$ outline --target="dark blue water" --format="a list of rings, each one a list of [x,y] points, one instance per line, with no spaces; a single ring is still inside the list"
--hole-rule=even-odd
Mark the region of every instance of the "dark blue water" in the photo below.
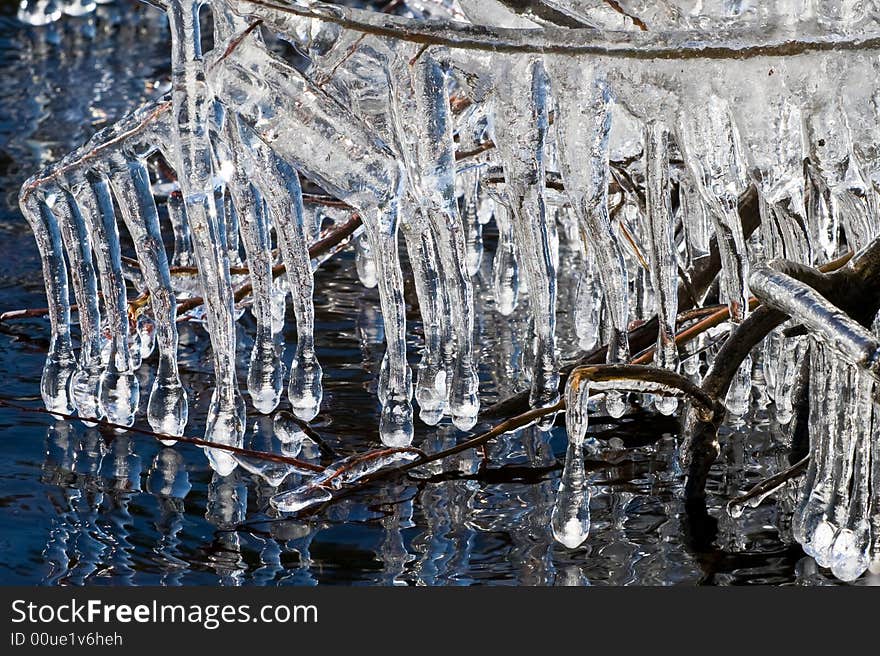
[[[518,430],[489,446],[487,467],[473,451],[450,458],[433,469],[373,484],[302,517],[278,517],[268,509],[268,498],[276,491],[258,476],[239,470],[225,479],[212,474],[200,449],[180,443],[171,449],[135,432],[117,436],[45,415],[0,408],[0,584],[92,585],[293,584],[542,584],[551,585],[632,584],[827,583],[831,578],[784,538],[773,502],[734,521],[721,512],[722,500],[776,470],[784,455],[773,445],[766,416],[756,409],[749,428],[731,431],[725,446],[725,461],[737,465],[726,475],[720,465],[712,482],[714,515],[719,518],[707,538],[688,523],[677,495],[681,485],[674,422],[644,416],[593,426],[607,443],[587,462],[594,486],[592,535],[581,549],[567,550],[553,542],[548,525],[565,446],[563,431]],[[163,21],[153,9],[123,0],[87,18],[68,18],[46,28],[27,28],[15,22],[12,2],[0,6],[0,311],[45,306],[38,255],[30,233],[14,202],[23,179],[83,143],[90,134],[141,103],[167,80],[168,35]],[[298,456],[322,463],[374,447],[378,417],[374,383],[383,350],[381,319],[376,294],[358,284],[351,253],[342,253],[323,265],[316,278],[317,345],[326,377],[323,411],[312,424],[314,440]],[[0,323],[0,397],[35,408],[40,407],[38,385],[49,333],[46,319]],[[522,335],[525,318],[501,319],[488,302],[477,323],[483,352],[484,404],[518,389],[511,363],[517,363],[514,335]],[[202,327],[183,326],[181,363],[191,400],[190,435],[198,435],[211,389],[210,370]],[[431,430],[420,424],[415,444],[432,451],[454,444],[464,436],[448,425]],[[411,307],[410,352],[416,354],[420,338],[417,312]],[[249,423],[272,436],[272,420],[250,414]],[[142,368],[141,389],[149,389],[151,362]],[[246,320],[239,336],[245,354],[249,338]],[[487,268],[476,283],[484,288]],[[281,487],[297,484],[293,475]]]

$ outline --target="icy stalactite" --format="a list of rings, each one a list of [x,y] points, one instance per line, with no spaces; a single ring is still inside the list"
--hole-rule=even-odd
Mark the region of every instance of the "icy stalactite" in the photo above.
[[[20,207],[34,234],[41,259],[47,298],[51,331],[49,348],[41,379],[41,395],[47,410],[65,413],[73,411],[73,403],[68,391],[68,385],[77,365],[70,337],[70,304],[68,298],[68,280],[61,234],[57,220],[45,200],[32,195],[25,197],[20,197]]]
[[[508,62],[500,72],[493,101],[495,140],[500,152],[506,180],[505,201],[508,208],[515,238],[519,245],[518,254],[527,279],[530,309],[536,336],[530,403],[537,407],[554,405],[559,399],[559,380],[555,328],[556,296],[556,271],[551,253],[551,215],[548,211],[543,181],[545,177],[544,153],[549,123],[549,80],[540,60],[521,58]],[[542,426],[552,426],[552,416],[540,422]]]
[[[172,36],[172,108],[171,133],[173,137],[173,162],[176,166],[206,306],[206,316],[212,343],[216,383],[205,433],[209,440],[239,447],[243,437],[245,415],[244,404],[238,391],[235,367],[235,338],[233,300],[228,258],[215,203],[213,180],[212,151],[209,139],[209,116],[212,106],[201,45],[198,11],[201,5],[191,0],[171,0],[166,9]],[[228,475],[237,465],[227,452],[208,449],[207,453],[213,467],[221,475]]]
[[[313,346],[313,262],[307,249],[319,236],[322,211],[301,196],[300,174],[334,198],[340,217],[356,212],[365,225],[353,236],[359,277],[367,287],[379,286],[387,350],[379,375],[380,437],[388,445],[409,445],[413,432],[399,231],[403,231],[425,333],[415,390],[423,422],[434,426],[447,414],[459,429],[471,429],[478,413],[473,289],[481,284],[481,234],[493,217],[498,233],[491,278],[495,315],[529,322],[512,327],[503,357],[528,365],[519,378],[506,371],[505,385],[530,381],[533,407],[558,401],[558,358],[583,351],[609,341],[608,362],[628,361],[627,330],[656,315],[660,321],[655,363],[673,370],[679,367],[674,335],[680,283],[720,251],[721,283],[699,295],[728,303],[734,324],[746,318],[749,288],[824,340],[818,367],[845,388],[861,386],[876,369],[877,340],[825,301],[762,266],[777,256],[811,264],[872,240],[880,175],[873,80],[878,66],[869,52],[820,50],[818,46],[876,32],[876,21],[853,4],[815,3],[801,14],[793,1],[769,8],[735,3],[677,8],[627,1],[611,12],[607,3],[553,2],[568,27],[504,1],[417,2],[412,15],[454,17],[457,23],[433,24],[318,3],[289,5],[212,0],[215,50],[201,57],[195,1],[174,0],[166,6],[173,33],[174,93],[133,113],[24,186],[20,205],[34,231],[43,262],[52,334],[41,390],[48,408],[132,424],[139,394],[135,371],[158,345],[159,370],[147,410],[151,426],[173,435],[183,432],[187,403],[177,370],[176,302],[199,295],[207,302],[185,317],[206,320],[212,340],[218,389],[207,432],[209,438],[240,445],[246,424],[235,380],[235,322],[244,310],[233,306],[233,287],[250,281],[257,328],[246,381],[253,407],[266,414],[278,408],[284,383],[280,341],[287,293],[292,301],[298,332],[288,395],[299,419],[314,419],[321,404],[321,372]],[[816,430],[844,432],[829,446],[814,437],[813,453],[851,452],[851,457],[818,461],[811,472],[808,545],[844,579],[863,569],[864,513],[877,524],[864,472],[878,469],[857,425],[840,411],[856,403],[824,387]],[[781,328],[765,343],[763,367],[779,423],[788,423],[794,411],[791,395],[808,339],[783,337]],[[573,438],[553,529],[571,545],[589,531],[583,455]],[[615,417],[625,412],[623,389],[644,395],[663,413],[675,410],[675,396],[653,386],[596,385]],[[746,246],[737,206],[749,184],[758,191],[762,227]],[[749,410],[752,361],[746,358],[726,398],[733,416]],[[278,32],[309,59],[307,67],[292,68],[263,39]],[[171,275],[157,216],[163,198],[174,234],[173,266],[200,269]],[[120,259],[117,217],[133,238],[140,271]],[[68,283],[78,303],[82,350],[73,356]],[[349,30],[358,23],[373,28],[404,27],[416,41]],[[728,329],[721,325],[685,346],[689,354],[705,349]],[[691,377],[715,356],[712,347],[682,364]],[[208,451],[218,472],[229,472],[237,461],[226,453]],[[750,29],[771,40],[769,53],[749,50]],[[126,280],[150,302],[127,306]],[[53,3],[24,1],[22,7],[51,14]],[[772,54],[777,40],[809,52]],[[555,325],[557,303],[561,316],[574,315],[574,325]],[[325,499],[324,487],[314,484],[305,496]],[[568,422],[581,434],[576,410],[570,404]],[[62,6],[74,12],[89,1],[67,0]],[[580,280],[567,271],[557,279],[558,268],[581,267]],[[514,312],[526,292],[529,313]],[[229,264],[248,268],[230,277]],[[250,29],[258,17],[269,30]]]
[[[566,547],[572,549],[581,545],[588,537],[591,525],[590,508],[591,490],[586,476],[584,462],[584,441],[588,425],[590,381],[572,374],[568,379],[565,391],[566,409],[566,427],[568,435],[568,446],[555,502],[551,516],[551,526],[554,538]]]
[[[178,374],[177,355],[178,338],[176,322],[176,302],[167,258],[161,235],[157,210],[150,186],[149,176],[144,162],[138,158],[127,158],[120,153],[112,156],[108,164],[109,183],[116,198],[121,218],[133,240],[138,261],[148,289],[159,343],[159,363],[148,406],[148,420],[155,430],[173,435],[180,435],[185,427],[188,413],[188,403]]]
[[[248,151],[254,155],[253,169],[261,183],[268,213],[274,226],[291,294],[297,329],[297,345],[291,365],[288,398],[295,414],[304,421],[311,421],[318,413],[323,395],[321,367],[317,360],[314,345],[314,311],[312,299],[314,286],[313,273],[308,252],[308,231],[302,203],[302,193],[297,172],[281,160],[259,140],[252,140]]]
[[[479,406],[477,391],[478,384],[473,353],[473,292],[468,272],[467,251],[463,225],[455,192],[455,145],[453,139],[453,123],[449,103],[447,65],[443,61],[443,52],[426,51],[410,67],[414,101],[416,174],[411,183],[424,204],[423,211],[429,218],[438,252],[438,264],[442,273],[450,308],[450,317],[456,348],[453,364],[448,376],[448,410],[454,424],[462,430],[468,430],[475,424]]]
[[[659,367],[675,370],[678,368],[678,348],[675,342],[675,325],[678,305],[677,290],[678,278],[674,247],[674,229],[669,184],[668,130],[663,124],[652,123],[647,126],[645,139],[647,218],[649,238],[646,242],[650,253],[651,279],[656,298],[655,306],[660,326],[655,359]],[[671,396],[655,400],[658,411],[668,415],[675,411],[678,402]]]
[[[567,195],[580,223],[585,250],[595,260],[609,318],[608,363],[621,362],[629,359],[629,347],[627,338],[629,310],[627,271],[622,249],[612,227],[608,211],[608,185],[609,181],[608,142],[611,126],[611,95],[601,70],[575,60],[561,58],[553,61],[550,67],[556,101],[557,144],[559,149],[559,161]],[[613,391],[605,400],[611,415],[619,416],[624,412],[623,397]]]
[[[71,377],[70,388],[74,406],[80,418],[100,418],[104,415],[99,402],[101,368],[100,317],[97,290],[97,278],[93,262],[91,244],[86,225],[76,200],[69,190],[54,189],[55,201],[52,210],[58,221],[70,266],[71,280],[78,308],[79,323],[81,332],[81,345],[78,368]]]
[[[253,312],[257,326],[248,370],[247,383],[252,405],[261,413],[271,413],[278,405],[282,392],[284,372],[276,342],[276,333],[273,329],[272,293],[273,287],[270,223],[262,193],[252,182],[256,174],[253,163],[247,158],[238,122],[234,117],[227,117],[226,132],[234,168],[228,187],[231,201],[237,212],[253,290]]]
[[[496,203],[494,214],[499,236],[493,261],[493,281],[494,299],[498,312],[503,316],[510,316],[516,308],[519,301],[520,275],[515,243],[513,237],[513,230],[506,207],[501,203]]]
[[[135,365],[132,350],[139,349],[139,343],[130,344],[127,295],[123,276],[119,235],[110,187],[105,176],[92,173],[78,183],[76,198],[91,238],[103,296],[106,321],[101,327],[109,333],[109,346],[104,369],[100,375],[99,402],[101,412],[109,421],[122,425],[132,425],[137,408],[140,389],[138,380],[134,373]]]

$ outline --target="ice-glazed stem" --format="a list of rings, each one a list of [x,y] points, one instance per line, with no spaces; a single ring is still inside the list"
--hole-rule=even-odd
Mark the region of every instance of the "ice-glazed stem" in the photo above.
[[[668,131],[665,126],[657,122],[651,122],[646,126],[645,147],[646,191],[646,204],[649,234],[651,275],[659,327],[658,340],[655,359],[659,366],[674,370],[678,368],[678,348],[675,342],[675,326],[678,307],[677,284],[678,280],[674,241],[675,226],[672,213],[669,174]],[[671,414],[678,405],[673,397],[658,397],[655,404],[662,414]]]
[[[258,139],[252,139],[250,150],[255,159],[256,169],[271,220],[275,228],[290,290],[297,327],[297,344],[291,367],[288,396],[295,415],[305,421],[311,421],[319,412],[322,399],[322,370],[315,354],[314,341],[313,272],[309,255],[309,227],[304,213],[301,188],[297,172],[280,158],[264,143]]]
[[[238,120],[233,114],[226,118],[225,133],[233,163],[233,171],[227,187],[233,205],[236,211],[252,284],[253,312],[257,326],[248,371],[247,384],[253,406],[261,413],[270,413],[279,405],[283,384],[283,368],[276,344],[272,323],[272,301],[273,283],[270,227],[263,196],[252,181],[256,178],[256,172],[250,159],[246,154],[246,146],[241,134]]]
[[[154,430],[172,435],[181,435],[186,424],[188,412],[187,399],[179,378],[177,359],[176,299],[172,288],[168,262],[162,238],[157,211],[145,163],[137,158],[127,158],[118,154],[111,159],[109,177],[121,216],[133,240],[138,261],[148,289],[155,322],[159,349],[159,364],[148,404],[148,421]]]
[[[206,429],[206,438],[226,444],[239,445],[243,441],[245,410],[237,385],[235,366],[235,346],[234,303],[228,257],[214,200],[212,154],[209,132],[209,117],[212,106],[212,95],[208,85],[202,52],[198,11],[203,3],[196,0],[169,0],[167,10],[172,39],[172,134],[174,138],[175,164],[188,219],[207,312],[207,320],[213,349],[216,384]],[[208,455],[216,471],[222,475],[228,475],[237,464],[226,452],[209,451]]]
[[[89,172],[79,188],[77,197],[93,243],[110,337],[109,359],[100,377],[99,401],[101,410],[110,422],[125,425],[133,424],[139,399],[139,383],[134,371],[129,335],[129,324],[127,312],[127,292],[122,270],[120,241],[112,197],[106,176],[96,172]]]
[[[100,419],[103,415],[99,402],[99,392],[101,369],[100,315],[98,306],[97,283],[88,231],[77,200],[68,189],[57,189],[53,211],[59,223],[70,267],[71,279],[78,308],[78,314],[81,333],[81,347],[78,367],[71,379],[70,387],[74,404],[80,417]]]
[[[452,328],[455,334],[457,350],[448,386],[449,402],[448,408],[454,424],[461,430],[469,430],[475,424],[479,408],[478,383],[473,354],[473,293],[467,265],[467,246],[455,191],[455,144],[453,138],[453,121],[450,107],[446,72],[441,62],[430,53],[424,53],[412,68],[413,87],[418,122],[416,126],[420,189],[430,206],[426,210],[434,231],[440,264],[449,298]]]
[[[51,331],[49,348],[41,379],[41,395],[46,409],[68,414],[74,409],[68,389],[68,384],[76,366],[70,335],[70,305],[68,295],[68,280],[63,251],[62,238],[56,218],[43,198],[33,194],[20,201],[20,207],[34,234],[41,260]]]
[[[397,241],[404,178],[401,165],[363,122],[292,68],[245,39],[229,57],[225,66],[214,68],[218,96],[236,106],[241,117],[252,126],[261,140],[270,146],[276,154],[329,192],[357,209],[364,223],[375,259],[388,348],[380,382],[386,391],[380,426],[382,441],[390,446],[404,446],[412,440],[411,373],[406,361],[405,310]]]
[[[614,232],[608,210],[609,154],[609,139],[611,128],[611,95],[603,72],[595,65],[562,57],[550,59],[557,109],[556,122],[560,169],[564,178],[566,192],[578,218],[586,252],[594,257],[607,309],[609,329],[607,359],[610,364],[629,360],[628,328],[629,310],[628,275],[622,247]],[[609,412],[619,416],[626,409],[619,394],[611,392],[605,397]]]
[[[415,396],[419,406],[419,417],[428,425],[436,425],[442,418],[446,407],[447,395],[446,371],[443,365],[442,346],[442,298],[437,261],[437,254],[432,233],[423,221],[410,221],[403,231],[412,269],[422,322],[424,337],[422,356],[417,368]]]
[[[553,406],[559,399],[559,378],[556,348],[556,269],[552,254],[550,221],[554,220],[547,210],[544,185],[545,175],[545,147],[549,122],[549,82],[541,60],[527,57],[518,57],[505,64],[499,73],[493,101],[495,113],[495,139],[503,164],[506,182],[506,196],[520,261],[524,265],[529,294],[530,307],[536,339],[530,403],[535,407]],[[539,425],[550,428],[554,418],[548,415]]]
[[[852,363],[868,371],[876,378],[880,373],[880,341],[873,334],[811,287],[771,267],[762,267],[755,270],[749,281],[755,295],[764,303],[793,317],[805,325],[807,329],[823,338],[827,344]]]

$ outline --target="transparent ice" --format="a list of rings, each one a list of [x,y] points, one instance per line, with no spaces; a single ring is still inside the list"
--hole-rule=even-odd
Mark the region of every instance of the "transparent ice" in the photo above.
[[[302,444],[301,434],[248,419],[248,409],[269,416],[286,398],[297,421],[310,422],[322,412],[322,373],[314,338],[314,269],[309,247],[321,237],[322,222],[339,225],[356,213],[363,226],[352,238],[359,279],[379,292],[386,349],[378,377],[379,439],[386,447],[407,448],[414,436],[413,395],[423,423],[434,426],[446,417],[462,432],[476,426],[480,408],[473,280],[483,263],[483,232],[493,222],[499,241],[490,266],[495,311],[504,320],[525,306],[528,325],[517,336],[531,408],[558,406],[563,356],[606,344],[609,364],[630,361],[630,327],[657,316],[655,366],[699,377],[700,353],[680,351],[674,339],[688,271],[716,251],[722,267],[717,288],[703,288],[688,306],[720,301],[731,311],[718,339],[748,317],[750,293],[794,316],[811,335],[789,337],[778,328],[762,346],[763,371],[778,422],[791,422],[793,386],[803,357],[811,362],[811,459],[794,519],[795,537],[816,560],[844,580],[880,566],[877,438],[872,406],[878,339],[827,301],[767,266],[777,257],[812,265],[869,244],[877,235],[880,134],[872,80],[877,78],[876,51],[815,46],[853,43],[880,33],[876,2],[662,2],[553,0],[563,24],[500,0],[411,1],[395,16],[310,2],[288,4],[255,0],[150,0],[167,14],[172,38],[172,92],[138,109],[24,183],[20,208],[33,230],[42,261],[52,335],[39,391],[48,410],[130,426],[138,408],[140,363],[157,350],[159,362],[147,405],[147,422],[171,443],[186,430],[189,404],[178,365],[180,306],[199,296],[185,316],[205,322],[211,340],[215,387],[204,438],[234,448],[273,433],[285,444]],[[551,525],[557,540],[572,549],[588,537],[590,490],[582,459],[592,389],[604,392],[607,414],[620,418],[634,399],[672,415],[680,404],[673,390],[656,386],[571,384],[566,392],[569,446]],[[330,498],[331,490],[412,453],[392,450],[387,457],[340,464],[273,498],[275,508],[291,512]],[[207,447],[221,491],[239,464],[276,486],[291,472]],[[35,25],[95,10],[86,0],[22,0],[19,18]],[[408,365],[404,277],[412,274],[424,336],[415,376]],[[745,415],[751,394],[753,361],[747,357],[724,400],[731,415]],[[237,327],[246,295],[257,326],[245,372],[236,372]],[[759,239],[747,240],[738,207],[751,188],[757,193],[761,217]],[[294,311],[297,338],[289,371],[284,370],[281,336],[287,300]],[[202,53],[199,11],[211,8],[214,49]],[[295,67],[272,47],[276,35],[293,45],[307,62]],[[383,36],[384,21],[422,39]],[[131,238],[138,267],[123,259],[121,241]],[[573,340],[565,339],[560,316],[571,313]],[[552,429],[554,414],[546,413],[537,428]],[[327,207],[303,192],[317,186]],[[406,248],[409,270],[401,267],[400,243]]]

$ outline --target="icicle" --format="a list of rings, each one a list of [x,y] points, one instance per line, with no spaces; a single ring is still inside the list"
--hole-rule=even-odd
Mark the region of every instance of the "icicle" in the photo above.
[[[607,193],[609,178],[608,143],[611,127],[611,96],[602,71],[583,62],[560,57],[550,59],[557,107],[556,122],[560,164],[567,195],[579,220],[586,251],[594,255],[608,317],[608,362],[626,362],[629,358],[628,331],[629,307],[627,272],[623,252],[612,227],[608,212]],[[613,392],[606,396],[606,404],[612,416],[621,416],[626,409],[622,395]]]
[[[177,356],[176,300],[172,289],[169,268],[160,230],[159,221],[146,167],[141,160],[114,155],[110,162],[109,180],[115,194],[121,216],[132,238],[139,263],[148,287],[159,344],[159,364],[148,404],[148,420],[153,430],[172,435],[181,435],[186,424],[188,412],[187,399],[179,378]],[[142,333],[141,337],[142,353],[146,340]]]
[[[681,115],[681,145],[691,174],[710,213],[714,226],[722,263],[723,292],[730,307],[732,322],[740,323],[747,313],[748,279],[748,264],[741,222],[738,212],[738,196],[746,190],[746,181],[738,135],[731,119],[726,101],[713,94],[705,100],[705,105],[693,108]]]
[[[556,498],[551,517],[551,527],[555,539],[569,549],[573,549],[581,545],[588,537],[591,524],[590,509],[591,489],[585,473],[583,447],[583,441],[570,439],[567,450]]]
[[[566,427],[569,440],[582,443],[585,438],[588,426],[589,412],[590,380],[573,372],[568,378],[565,387],[566,419]]]
[[[677,289],[678,285],[677,263],[675,258],[674,225],[671,204],[669,173],[668,132],[664,125],[651,122],[646,128],[645,147],[647,224],[649,229],[651,279],[655,297],[655,306],[660,325],[656,350],[655,361],[658,366],[676,371],[678,367],[678,348],[675,342],[675,326],[678,309]],[[662,414],[671,415],[677,407],[677,399],[668,396],[655,398],[655,406]]]
[[[100,315],[98,306],[97,281],[92,258],[92,251],[87,228],[76,199],[69,190],[59,190],[55,192],[53,212],[59,222],[70,267],[71,278],[77,303],[82,345],[77,369],[70,379],[70,391],[79,417],[100,419],[104,416],[99,403],[99,391],[101,371]]]
[[[751,382],[752,360],[751,355],[744,359],[731,382],[728,392],[725,399],[725,404],[729,413],[735,417],[741,417],[747,414],[749,409],[751,390],[752,385]]]
[[[235,368],[235,339],[233,299],[227,252],[223,245],[213,191],[212,149],[209,139],[209,116],[212,106],[202,54],[198,13],[201,3],[196,0],[170,0],[166,9],[172,36],[172,132],[175,150],[174,161],[190,227],[205,302],[207,321],[214,354],[215,384],[206,430],[207,439],[230,445],[240,445],[243,437],[245,416],[244,403],[238,391]],[[228,475],[237,464],[227,453],[208,449],[207,453],[213,468],[221,475]]]
[[[20,197],[20,207],[34,234],[41,258],[44,283],[46,291],[51,329],[49,349],[42,373],[40,387],[42,399],[47,410],[69,413],[74,409],[68,390],[68,383],[76,368],[76,360],[73,352],[70,335],[70,310],[67,273],[63,253],[62,238],[57,221],[46,202],[32,195]]]
[[[447,375],[443,360],[442,347],[442,296],[439,285],[439,275],[436,250],[431,232],[423,222],[418,228],[411,223],[403,232],[410,257],[422,321],[424,337],[422,356],[417,368],[415,395],[420,409],[420,418],[428,425],[434,426],[442,419],[447,401]]]
[[[120,242],[109,184],[105,176],[98,174],[89,174],[79,193],[80,206],[91,236],[100,279],[109,333],[110,354],[100,380],[99,399],[101,410],[110,422],[128,426],[133,424],[139,398],[139,383],[134,371],[134,363],[131,348],[139,349],[139,345],[130,345],[127,294],[122,270]]]
[[[779,352],[771,362],[765,357],[765,369],[775,369],[775,380],[771,382],[768,376],[768,389],[775,403],[775,415],[778,422],[783,425],[788,424],[793,416],[792,395],[804,352],[804,341],[799,338],[795,338],[783,341],[780,335],[779,340]]]
[[[830,567],[832,560],[833,541],[838,530],[846,521],[849,504],[851,478],[853,470],[854,451],[856,444],[850,396],[852,392],[857,369],[845,363],[836,363],[833,382],[840,391],[832,408],[834,414],[831,418],[833,464],[830,468],[829,492],[822,515],[805,550],[823,567]]]
[[[323,396],[322,371],[314,350],[314,308],[312,299],[314,286],[313,273],[308,253],[308,230],[302,204],[302,193],[297,173],[257,139],[249,141],[250,150],[254,155],[253,167],[275,228],[290,288],[297,325],[297,346],[291,365],[288,397],[295,415],[305,421],[310,421],[318,414]]]
[[[463,234],[463,224],[455,193],[455,145],[453,139],[446,72],[437,52],[429,51],[422,54],[411,69],[417,119],[415,124],[419,187],[427,206],[424,210],[432,229],[438,254],[437,262],[442,273],[442,280],[449,303],[451,327],[455,340],[456,351],[447,382],[448,410],[454,424],[462,431],[474,427],[479,409],[478,383],[473,354],[473,294],[467,266],[467,247]]]
[[[479,175],[478,170],[472,169],[461,174],[463,193],[463,207],[462,218],[467,249],[466,268],[468,275],[472,277],[478,273],[482,260],[484,251],[483,247],[482,228],[484,224],[480,219],[479,205],[480,201],[479,194]]]
[[[838,458],[837,451],[839,447],[837,423],[837,405],[840,388],[838,373],[841,366],[814,341],[810,350],[816,353],[812,368],[811,380],[821,381],[825,385],[811,385],[810,400],[811,454],[816,463],[815,471],[809,471],[805,477],[801,501],[796,509],[793,524],[794,536],[809,555],[817,553],[815,542],[824,515],[829,506],[833,492],[834,465]],[[826,536],[826,544],[817,546],[831,547],[832,534]]]
[[[493,261],[493,287],[495,303],[498,311],[502,316],[510,316],[514,311],[518,303],[519,289],[519,272],[512,226],[509,219],[507,207],[499,203],[495,207],[495,217],[499,235],[496,251]]]
[[[533,407],[551,406],[559,400],[559,378],[555,336],[556,288],[556,271],[552,262],[550,224],[552,218],[547,211],[544,186],[545,173],[544,152],[548,126],[549,98],[549,82],[541,61],[524,57],[513,57],[500,72],[494,99],[495,121],[495,141],[501,156],[505,173],[507,202],[511,211],[510,217],[517,245],[517,253],[524,268],[528,285],[531,314],[536,336],[530,402]],[[548,430],[553,424],[553,415],[547,415],[538,424]]]
[[[248,369],[247,384],[253,406],[261,413],[271,413],[278,405],[282,391],[284,372],[279,354],[274,331],[271,298],[273,290],[271,240],[269,224],[262,195],[250,181],[256,176],[249,160],[239,154],[245,147],[240,135],[238,122],[233,115],[226,120],[226,135],[231,146],[230,153],[234,163],[233,173],[228,183],[228,190],[232,204],[236,208],[253,289],[253,312],[257,326]]]

